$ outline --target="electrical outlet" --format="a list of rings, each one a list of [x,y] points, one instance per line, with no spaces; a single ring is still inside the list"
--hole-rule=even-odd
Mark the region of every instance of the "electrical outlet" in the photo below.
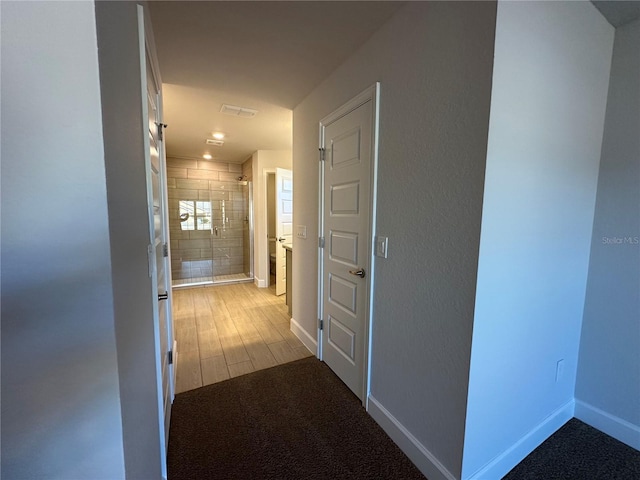
[[[296,229],[296,236],[297,238],[306,239],[307,237],[307,227],[302,225],[298,225]]]
[[[383,258],[387,258],[388,252],[388,237],[378,236],[376,238],[376,256],[382,257]]]

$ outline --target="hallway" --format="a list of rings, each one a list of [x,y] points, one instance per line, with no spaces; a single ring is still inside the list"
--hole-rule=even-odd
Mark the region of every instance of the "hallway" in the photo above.
[[[249,373],[307,357],[313,355],[290,330],[290,322],[283,296],[275,296],[273,287],[261,290],[249,282],[220,286],[179,289],[173,291],[173,316],[175,336],[178,343],[176,394]]]

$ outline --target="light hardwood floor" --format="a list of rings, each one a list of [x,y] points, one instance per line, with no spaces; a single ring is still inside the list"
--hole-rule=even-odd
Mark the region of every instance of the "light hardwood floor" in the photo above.
[[[177,353],[176,393],[182,392],[255,371],[300,359],[313,355],[290,330],[290,318],[288,314],[284,296],[276,297],[273,289],[260,289],[250,283],[179,289],[173,290],[173,314],[175,337],[178,343]]]

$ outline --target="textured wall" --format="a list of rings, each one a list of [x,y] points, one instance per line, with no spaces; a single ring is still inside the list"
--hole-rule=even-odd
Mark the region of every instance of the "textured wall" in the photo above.
[[[625,436],[626,441],[640,449],[640,269],[640,57],[638,49],[640,42],[640,20],[617,29],[615,39],[598,187],[580,351],[576,392],[577,399],[616,418],[616,422],[625,421],[634,425],[637,433]],[[596,426],[606,432],[617,436],[613,426],[599,418]],[[575,415],[583,419],[578,408]],[[593,424],[594,418],[584,419]]]
[[[375,259],[375,274],[371,394],[454,476],[460,475],[480,222],[489,110],[496,4],[488,2],[410,2],[294,110],[294,225],[307,225],[308,239],[293,238],[293,317],[313,339],[317,334],[318,121],[375,82],[381,81],[377,233],[389,236],[389,259]]]
[[[95,16],[93,2],[1,2],[2,65],[1,75],[2,155],[2,290],[2,478],[115,479],[124,478],[123,436],[116,346],[102,128]]]
[[[480,473],[479,478],[500,478],[543,440],[573,414],[572,405],[594,209],[614,30],[589,2],[499,2],[498,7],[492,97],[474,327],[465,440],[463,478],[467,478],[503,454],[502,470]],[[561,372],[556,373],[558,361],[563,361]]]

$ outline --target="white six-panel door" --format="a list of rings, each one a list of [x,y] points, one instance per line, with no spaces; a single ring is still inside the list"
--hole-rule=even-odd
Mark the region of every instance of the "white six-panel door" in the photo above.
[[[321,122],[321,147],[324,151],[323,173],[322,228],[324,247],[321,252],[322,286],[322,358],[352,391],[364,402],[366,398],[366,386],[370,305],[372,230],[374,201],[375,145],[375,120],[377,87],[358,97]]]

